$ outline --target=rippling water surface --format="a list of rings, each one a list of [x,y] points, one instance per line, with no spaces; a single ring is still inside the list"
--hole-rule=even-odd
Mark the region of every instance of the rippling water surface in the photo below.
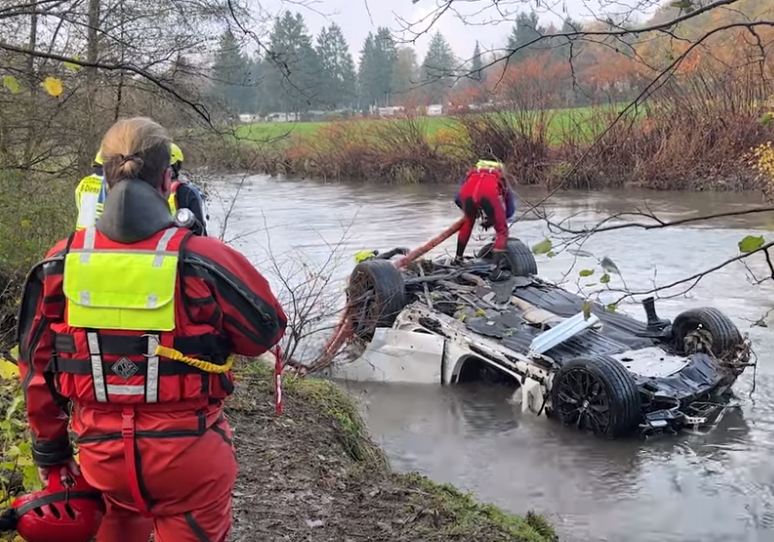
[[[752,338],[759,362],[755,392],[751,395],[754,374],[750,369],[735,386],[742,408],[730,412],[711,435],[684,435],[648,441],[602,441],[519,412],[507,402],[507,392],[474,386],[446,387],[350,384],[351,391],[363,399],[372,435],[385,447],[395,468],[420,471],[439,481],[453,483],[518,514],[532,508],[551,517],[565,541],[698,542],[774,541],[774,333],[768,328],[751,325],[774,306],[774,282],[753,285],[743,264],[732,264],[704,278],[688,295],[656,302],[660,315],[673,318],[683,309],[711,304],[723,310]],[[449,187],[380,187],[252,177],[246,180],[230,215],[226,234],[264,271],[269,265],[268,251],[281,261],[300,251],[312,262],[323,263],[335,246],[341,260],[333,275],[342,280],[354,266],[352,255],[359,249],[420,245],[459,217]],[[600,258],[607,255],[617,264],[630,290],[648,290],[654,282],[662,286],[710,268],[737,254],[737,241],[750,234],[773,237],[774,215],[757,215],[716,221],[699,226],[656,230],[627,229],[595,235],[582,247]],[[573,215],[572,226],[579,227],[615,213],[647,208],[666,220],[746,208],[760,203],[748,195],[628,192],[563,193],[553,196],[546,205],[556,220]],[[539,258],[540,275],[559,281],[575,263],[567,252],[553,259]],[[230,207],[238,180],[213,187],[223,203],[210,205],[214,228],[223,221],[224,210]],[[520,221],[511,232],[531,245],[547,236],[545,223],[535,220]],[[764,277],[765,264],[756,259],[750,267]],[[638,304],[623,307],[637,317],[644,318]],[[455,251],[453,239],[434,252]],[[521,195],[539,201],[540,194],[524,191]],[[590,264],[582,263],[570,276]]]

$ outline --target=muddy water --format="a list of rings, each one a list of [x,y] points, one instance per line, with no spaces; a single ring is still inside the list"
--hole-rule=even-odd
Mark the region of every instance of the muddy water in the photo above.
[[[740,409],[730,412],[711,435],[684,435],[648,441],[604,442],[515,411],[503,393],[474,386],[448,388],[411,386],[349,385],[366,406],[370,430],[387,451],[395,468],[421,471],[437,481],[453,483],[518,514],[532,509],[549,515],[566,541],[721,542],[774,540],[774,333],[771,329],[750,325],[774,306],[774,283],[752,285],[747,268],[735,263],[707,277],[686,295],[657,302],[660,315],[672,318],[686,308],[712,304],[727,312],[744,332],[750,332],[759,360],[754,394],[752,370],[736,384]],[[353,265],[352,253],[360,249],[418,245],[458,218],[448,187],[384,188],[300,181],[273,181],[258,177],[247,180],[231,215],[226,237],[240,236],[239,245],[264,270],[267,265],[267,246],[278,258],[298,250],[312,261],[323,262],[337,243],[343,259],[333,275],[344,278]],[[760,215],[753,218],[722,219],[703,226],[646,231],[629,229],[595,235],[582,248],[598,257],[612,258],[630,290],[645,290],[693,275],[738,254],[737,242],[747,234],[774,236],[774,216]],[[648,208],[667,220],[757,205],[756,198],[740,195],[629,193],[565,193],[554,196],[546,205],[556,219],[572,216],[575,227],[615,213]],[[568,288],[573,286],[578,269],[593,267],[586,259],[579,265],[568,252],[551,259],[538,258],[541,275],[560,281],[576,263]],[[545,223],[525,219],[512,232],[532,245],[546,236]],[[234,188],[216,187],[227,207]],[[223,216],[222,205],[210,208],[215,223]],[[624,309],[642,319],[640,307],[633,303]],[[755,260],[750,267],[763,276],[765,263]],[[454,251],[453,240],[442,245],[436,252]],[[539,199],[540,194],[524,193],[525,198]],[[611,285],[621,286],[621,278],[615,277]]]

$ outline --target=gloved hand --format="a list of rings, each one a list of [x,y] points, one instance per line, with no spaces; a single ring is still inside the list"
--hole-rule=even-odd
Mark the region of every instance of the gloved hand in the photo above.
[[[494,225],[487,216],[481,223],[481,227],[485,230],[487,230],[493,227]]]
[[[38,467],[38,474],[40,479],[44,486],[48,483],[49,477],[52,471],[59,470],[62,480],[66,478],[68,473],[79,477],[81,474],[80,468],[77,462],[72,457],[65,464],[55,467]]]

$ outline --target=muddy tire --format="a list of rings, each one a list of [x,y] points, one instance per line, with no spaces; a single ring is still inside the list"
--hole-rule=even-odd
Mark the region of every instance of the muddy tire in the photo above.
[[[617,360],[608,356],[573,359],[563,365],[553,379],[552,390],[552,415],[563,424],[591,432],[598,436],[612,439],[630,434],[637,428],[641,420],[641,399],[637,386],[627,369]]]
[[[346,292],[349,309],[349,317],[356,335],[366,340],[370,340],[373,336],[374,330],[378,327],[391,327],[397,316],[406,305],[405,286],[401,272],[388,260],[371,259],[358,264],[352,272]]]
[[[507,245],[507,250],[508,268],[514,276],[526,277],[537,274],[538,270],[536,261],[529,247],[521,241],[517,239],[509,239]],[[477,252],[476,257],[481,259],[488,260],[492,258],[492,253],[493,243],[488,243]]]
[[[685,353],[685,339],[688,334],[698,329],[705,329],[712,336],[712,353],[719,357],[734,350],[743,340],[740,332],[733,322],[721,311],[712,307],[705,307],[685,311],[677,316],[672,325],[672,336],[675,349],[680,353]]]

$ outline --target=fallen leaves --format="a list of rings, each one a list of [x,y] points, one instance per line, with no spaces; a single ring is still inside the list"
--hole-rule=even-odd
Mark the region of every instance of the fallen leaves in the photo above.
[[[20,85],[17,78],[11,75],[5,75],[3,78],[3,85],[10,93],[15,95],[21,92]]]
[[[58,97],[62,95],[64,91],[64,87],[62,82],[60,79],[53,77],[46,77],[46,78],[41,85],[51,97]]]

